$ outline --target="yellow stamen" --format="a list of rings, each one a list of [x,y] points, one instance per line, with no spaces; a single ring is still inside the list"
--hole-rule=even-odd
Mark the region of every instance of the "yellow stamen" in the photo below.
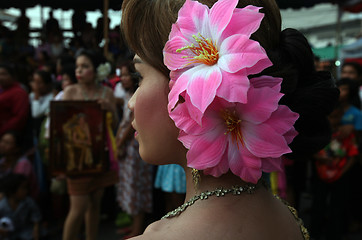
[[[192,37],[194,38],[198,45],[196,46],[193,44],[181,48],[176,50],[176,52],[180,53],[185,50],[189,50],[195,55],[193,56],[183,56],[183,58],[187,58],[190,62],[185,66],[187,66],[194,63],[199,63],[211,66],[217,63],[217,62],[219,58],[219,53],[216,46],[215,45],[211,39],[207,38],[204,38],[199,32],[198,36],[194,35]]]
[[[229,111],[231,110],[225,109],[221,111],[221,115],[225,122],[226,126],[226,131],[224,134],[226,135],[230,133],[232,138],[233,142],[237,144],[237,145],[239,149],[239,144],[240,142],[242,146],[244,146],[243,137],[241,129],[241,124],[242,120],[240,119],[239,118],[235,110],[233,112]]]

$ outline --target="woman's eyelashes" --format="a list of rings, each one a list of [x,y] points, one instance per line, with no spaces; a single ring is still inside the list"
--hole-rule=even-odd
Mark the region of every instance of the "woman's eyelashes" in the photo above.
[[[143,79],[142,75],[138,72],[134,72],[136,73],[131,73],[132,76],[130,76],[134,78],[137,79],[136,87],[139,87]]]

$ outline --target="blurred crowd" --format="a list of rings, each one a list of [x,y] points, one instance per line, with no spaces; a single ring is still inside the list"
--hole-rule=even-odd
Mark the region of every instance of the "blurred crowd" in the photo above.
[[[157,167],[143,163],[138,152],[138,144],[134,139],[134,131],[131,126],[132,114],[126,104],[137,88],[139,77],[132,64],[132,54],[123,41],[118,27],[109,31],[109,56],[102,56],[103,26],[103,18],[99,19],[96,29],[86,20],[84,11],[76,11],[72,19],[74,36],[66,46],[63,34],[56,19],[51,14],[41,34],[41,44],[34,46],[29,44],[29,21],[23,13],[17,22],[17,29],[12,31],[0,24],[0,190],[1,194],[0,207],[0,235],[5,239],[52,239],[51,226],[57,226],[62,230],[71,208],[70,203],[74,204],[73,191],[69,186],[74,184],[66,175],[54,175],[51,168],[50,145],[50,102],[56,100],[71,99],[65,90],[68,86],[77,85],[81,91],[83,86],[76,74],[83,61],[90,61],[93,68],[97,67],[95,61],[80,58],[84,51],[90,51],[111,64],[110,72],[91,89],[82,89],[96,97],[97,89],[106,88],[110,91],[116,108],[112,132],[115,137],[117,182],[105,187],[101,202],[101,215],[113,219],[121,236],[135,236],[142,232],[146,224],[160,218],[167,212],[182,204],[186,189],[184,169],[176,165],[169,165]],[[311,158],[301,159],[284,159],[283,169],[266,177],[275,193],[280,195],[299,210],[301,209],[300,199],[302,193],[309,192],[312,202],[309,211],[310,222],[306,224],[315,239],[338,239],[350,232],[362,231],[362,192],[360,175],[362,171],[362,116],[361,110],[362,88],[362,67],[356,62],[344,62],[336,77],[336,84],[340,90],[340,100],[330,118],[331,143]],[[321,64],[316,57],[316,69],[323,71],[332,71]],[[82,220],[72,220],[82,225]],[[85,95],[82,100],[88,100]]]

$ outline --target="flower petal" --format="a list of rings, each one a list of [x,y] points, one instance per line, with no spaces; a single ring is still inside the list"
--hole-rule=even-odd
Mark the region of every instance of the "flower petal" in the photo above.
[[[223,80],[220,85],[217,91],[216,95],[230,102],[235,102],[246,103],[247,101],[247,94],[249,87],[250,83],[246,73],[241,72],[245,70],[242,70],[236,74],[231,74],[227,72],[223,71],[222,72],[222,78]]]
[[[211,168],[209,168],[204,170],[203,173],[207,175],[211,175],[215,177],[219,177],[224,174],[228,172],[229,171],[228,154],[226,150],[223,157],[222,157],[220,162],[215,166]]]
[[[279,107],[278,103],[280,99],[283,95],[279,92],[277,92],[270,88],[265,87],[263,88],[256,88],[250,87],[248,93],[247,104],[237,104],[237,112],[241,114],[241,118],[245,121],[251,122],[254,124],[259,124],[265,121],[270,118],[271,114]]]
[[[208,132],[205,134],[200,136],[196,136],[191,146],[189,151],[187,152],[187,156],[188,166],[194,168],[201,170],[213,167],[220,163],[224,154],[227,145],[226,142],[226,136],[221,132],[216,129],[216,130]]]
[[[198,66],[193,69],[193,73],[190,77],[189,83],[187,87],[187,93],[190,97],[191,103],[203,113],[204,113],[206,109],[214,99],[216,95],[216,91],[218,87],[219,87],[221,83],[222,77],[220,70],[215,66],[210,67]]]
[[[259,8],[252,6],[248,6],[242,9],[235,9],[234,13],[230,21],[230,22],[223,32],[221,38],[224,39],[229,36],[236,34],[241,34],[245,35],[249,38],[253,32],[254,33],[260,26],[260,24],[264,16],[264,14],[259,12]]]
[[[269,126],[273,126],[273,128],[278,134],[282,135],[291,130],[292,129],[294,124],[299,117],[299,114],[291,111],[288,107],[284,105],[280,105],[278,108],[264,124],[268,124]]]
[[[229,140],[229,147],[228,151],[229,155],[228,156],[229,160],[230,170],[236,175],[243,179],[244,181],[249,182],[256,184],[257,182],[260,178],[262,174],[261,167],[261,162],[260,158],[257,157],[247,151],[246,149],[244,150],[239,151],[238,147],[234,144],[234,146],[232,147]]]
[[[234,10],[238,2],[238,0],[226,0],[222,1],[218,1],[214,4],[210,10],[209,16],[210,26],[210,31],[211,29],[213,39],[217,40],[224,30],[228,25],[233,15]]]
[[[221,43],[220,50],[220,57],[218,63],[219,67],[224,70],[231,73],[235,73],[243,68],[250,68],[259,62],[257,70],[262,69],[272,66],[270,61],[266,61],[260,62],[264,59],[268,59],[267,55],[263,49],[258,42],[251,40],[245,35],[237,34],[238,35],[233,35],[227,38]]]
[[[207,6],[195,1],[190,0],[186,0],[183,6],[179,11],[178,16],[177,23],[183,35],[191,41],[193,40],[192,35],[199,33],[204,34],[208,31],[209,8]]]
[[[262,170],[263,172],[267,172],[282,171],[282,167],[281,166],[282,162],[282,158],[280,157],[278,158],[264,158],[261,160],[262,164]]]
[[[262,58],[251,67],[247,68],[248,74],[249,75],[261,73],[263,70],[273,65],[269,58]],[[262,51],[265,51],[263,48]]]
[[[183,38],[179,36],[176,36],[169,41],[167,41],[163,51],[164,57],[164,63],[171,71],[184,68],[189,62],[186,58],[182,58],[186,55],[185,54],[184,52],[180,53],[176,52],[176,50],[188,45],[189,43]]]
[[[287,142],[287,144],[290,144],[298,134],[298,133],[293,126],[290,130],[283,135],[285,138]]]
[[[169,114],[171,119],[175,122],[176,127],[187,133],[199,134],[199,132],[201,129],[199,124],[192,119],[187,108],[188,108],[186,103],[180,103],[172,110],[170,114]]]
[[[172,85],[172,87],[169,93],[168,98],[169,103],[168,104],[168,112],[170,113],[175,106],[179,100],[179,98],[180,94],[186,90],[188,84],[189,76],[187,73],[190,71],[192,72],[192,70],[191,70],[184,72]]]
[[[264,158],[271,157],[279,157],[284,154],[292,152],[288,146],[286,141],[283,136],[275,132],[273,128],[266,124],[261,124],[255,125],[251,123],[244,121],[242,124],[242,131],[244,140],[244,144],[249,151],[254,155],[258,157]]]
[[[190,149],[192,143],[195,138],[194,137],[194,136],[187,134],[183,131],[181,130],[179,135],[178,140],[183,143],[183,144],[186,149]]]
[[[250,81],[251,85],[255,88],[269,87],[276,91],[280,92],[281,88],[282,78],[277,78],[269,76],[264,75],[262,76],[250,79]]]

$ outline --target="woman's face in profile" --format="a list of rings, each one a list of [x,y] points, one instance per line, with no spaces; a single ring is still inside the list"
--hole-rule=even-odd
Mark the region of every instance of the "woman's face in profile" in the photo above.
[[[181,142],[177,139],[179,131],[175,126],[173,121],[170,119],[167,108],[169,88],[169,79],[167,78],[160,72],[147,63],[143,61],[136,55],[134,59],[136,70],[141,74],[141,79],[138,88],[130,100],[128,104],[129,107],[134,114],[134,119],[131,125],[136,129],[135,137],[139,144],[139,151],[142,158],[145,161],[152,164],[162,164],[177,163],[181,164],[177,156],[181,156],[185,157],[186,151]]]

